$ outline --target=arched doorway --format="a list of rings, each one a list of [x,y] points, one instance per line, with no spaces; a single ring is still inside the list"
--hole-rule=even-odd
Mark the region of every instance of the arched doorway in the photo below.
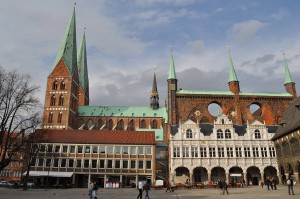
[[[252,166],[248,168],[247,171],[247,181],[249,182],[246,182],[250,185],[258,185],[260,180],[261,180],[261,176],[260,172],[261,173],[258,167]]]
[[[213,182],[217,182],[219,180],[226,180],[225,169],[221,167],[214,167],[211,171],[211,181]]]
[[[244,179],[243,176],[243,172],[242,168],[238,167],[231,167],[229,170],[229,181],[234,183],[235,182],[242,181]]]
[[[174,179],[174,182],[177,183],[185,184],[185,183],[190,177],[190,173],[188,168],[184,167],[179,167],[175,169],[176,175]]]
[[[285,183],[286,179],[285,171],[283,167],[283,166],[278,167],[280,168],[281,182],[283,185]]]
[[[196,167],[193,171],[194,178],[193,182],[196,183],[198,183],[208,181],[208,173],[206,168],[202,167]]]
[[[279,181],[279,179],[277,175],[277,169],[275,167],[271,166],[267,166],[266,168],[265,166],[264,173],[264,179],[263,179],[265,183],[265,181],[268,177],[272,178],[275,178],[278,183]]]

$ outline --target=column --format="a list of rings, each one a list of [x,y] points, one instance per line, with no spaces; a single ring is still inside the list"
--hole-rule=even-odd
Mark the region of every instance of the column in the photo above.
[[[260,175],[260,180],[264,182],[265,181],[264,178],[264,172],[261,172]]]
[[[193,172],[191,172],[190,175],[190,183],[192,186],[193,182]]]
[[[243,176],[246,184],[248,185],[247,176],[247,172],[243,172]]]
[[[299,176],[298,172],[294,172],[293,178],[294,176],[294,181],[297,183],[299,183]]]
[[[208,182],[211,182],[211,173],[208,173]]]
[[[120,181],[119,188],[122,188],[123,187],[122,180],[122,173],[120,176]]]
[[[278,183],[281,185],[283,185],[282,178],[282,174],[281,176],[280,172],[277,172],[278,179]]]
[[[91,174],[88,174],[88,185],[91,181]]]
[[[228,172],[225,173],[226,178],[226,182],[229,183],[229,177],[230,173]]]
[[[104,188],[106,188],[107,175],[105,173],[104,178]]]
[[[73,174],[72,179],[72,185],[75,185],[75,178],[76,180],[75,175],[77,174]],[[77,186],[76,185],[76,187],[77,187]]]

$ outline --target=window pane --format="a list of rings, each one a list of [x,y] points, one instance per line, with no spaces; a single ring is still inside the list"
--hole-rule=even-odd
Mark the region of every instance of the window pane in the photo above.
[[[89,160],[84,160],[84,168],[89,168]]]
[[[104,168],[105,164],[105,160],[100,160],[99,168]]]
[[[107,154],[113,154],[113,146],[107,146]]]
[[[136,167],[136,161],[135,160],[131,160],[131,169],[135,169]]]
[[[151,169],[151,161],[146,161],[146,169]]]
[[[128,146],[123,146],[123,154],[128,154]]]
[[[115,168],[120,168],[120,160],[115,160]]]
[[[93,146],[93,151],[94,155],[96,153],[98,153],[98,146]]]
[[[56,146],[55,147],[55,152],[58,153],[60,152],[60,145]]]
[[[138,148],[138,153],[139,155],[143,155],[144,153],[144,147],[140,146]]]
[[[77,159],[76,167],[79,168],[81,168],[81,161],[82,163],[81,159]]]
[[[115,146],[115,154],[121,154],[121,147],[119,146]]]
[[[105,146],[102,146],[101,144],[100,148],[100,152],[101,154],[105,154],[106,153]]]
[[[90,146],[85,146],[85,153],[90,153]]]
[[[130,149],[130,154],[136,154],[136,146],[131,146]]]
[[[151,155],[152,154],[152,150],[151,149],[153,148],[150,147],[146,147],[146,153],[147,155]]]
[[[74,164],[74,160],[73,159],[69,159],[69,166],[67,167],[73,168]]]
[[[107,168],[112,168],[112,160],[107,160]]]
[[[137,168],[142,169],[143,169],[143,161],[139,161],[138,164],[139,162],[139,167]]]
[[[68,146],[63,146],[62,148],[62,152],[65,153],[67,152]]]
[[[75,153],[75,146],[70,146],[70,153]]]
[[[61,167],[66,167],[66,159],[61,159]]]
[[[123,160],[123,169],[127,169],[128,167],[128,161],[127,160]]]
[[[97,168],[97,160],[92,160],[92,168]]]
[[[82,153],[83,147],[84,146],[77,146],[77,153]]]

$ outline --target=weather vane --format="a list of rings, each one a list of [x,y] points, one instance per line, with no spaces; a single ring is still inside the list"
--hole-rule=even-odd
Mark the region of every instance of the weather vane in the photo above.
[[[86,29],[86,24],[85,22],[84,29],[85,31]]]

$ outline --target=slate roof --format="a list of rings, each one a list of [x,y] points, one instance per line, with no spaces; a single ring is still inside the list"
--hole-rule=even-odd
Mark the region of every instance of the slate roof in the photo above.
[[[100,130],[61,130],[43,129],[39,129],[34,132],[36,133],[40,133],[44,134],[43,138],[45,141],[45,143],[59,143],[94,144],[122,144],[145,145],[155,145],[155,133],[152,131],[148,132],[144,131],[119,131],[115,130],[115,131],[104,130],[98,131]]]
[[[282,125],[279,125],[277,130],[275,134],[272,139],[273,140],[275,140],[288,134],[299,129],[300,129],[300,97],[297,98],[291,102],[289,106],[285,112],[282,119]]]

